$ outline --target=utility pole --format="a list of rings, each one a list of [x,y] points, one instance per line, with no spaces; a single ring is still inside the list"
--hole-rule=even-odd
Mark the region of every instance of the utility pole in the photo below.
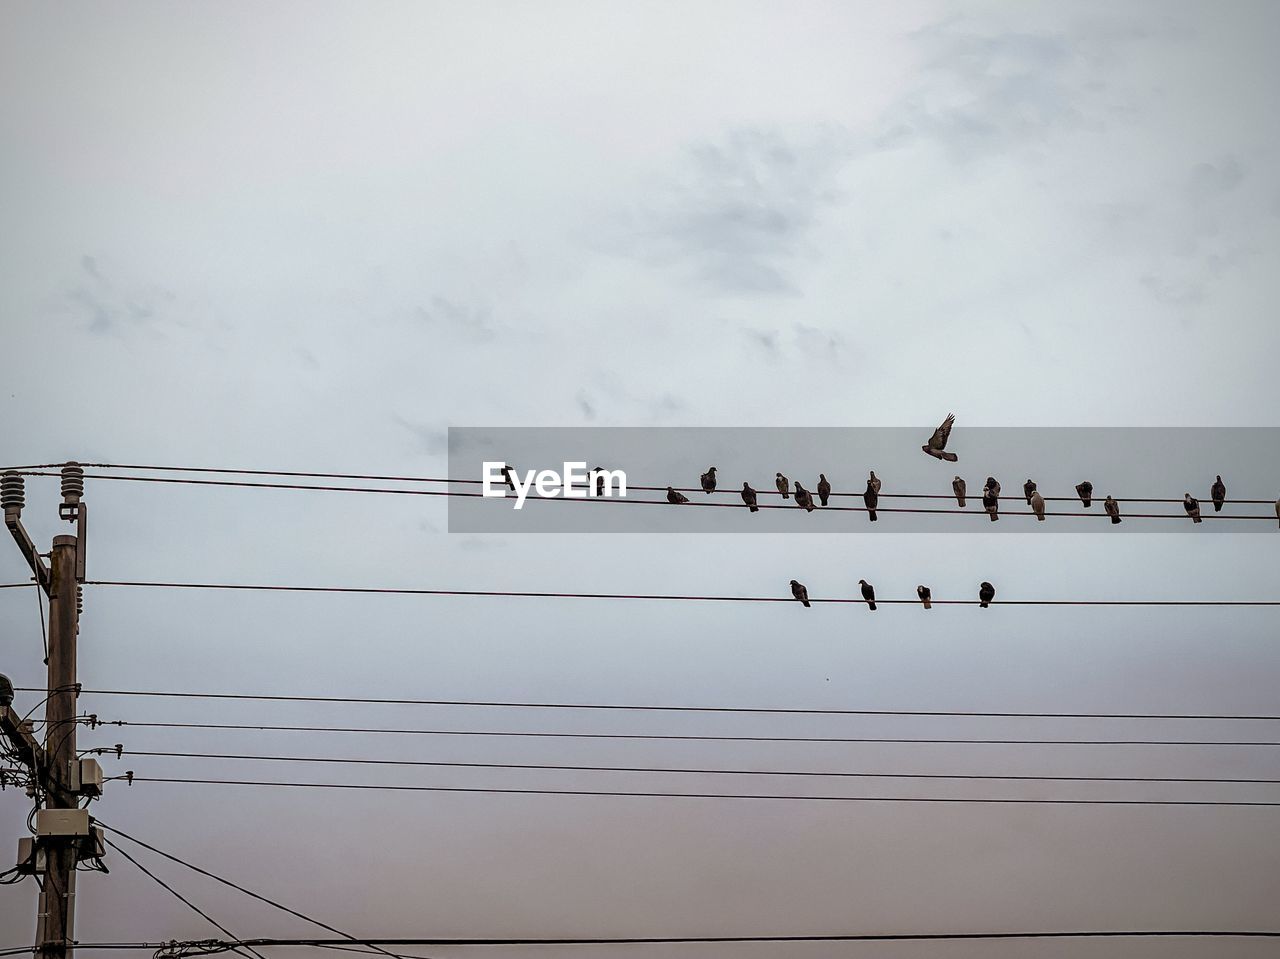
[[[44,748],[35,741],[31,730],[6,703],[0,711],[0,729],[29,768],[36,798],[44,798],[44,807],[35,813],[36,837],[20,842],[19,870],[43,879],[37,915],[35,944],[37,959],[68,959],[73,952],[76,868],[79,861],[100,859],[102,851],[101,833],[93,827],[87,809],[80,806],[81,798],[101,795],[101,769],[94,760],[81,760],[77,754],[77,639],[85,565],[86,508],[82,502],[84,469],[70,462],[61,469],[62,497],[58,517],[76,525],[77,535],[55,535],[47,567],[20,519],[25,502],[23,477],[12,470],[0,477],[0,495],[6,524],[32,570],[36,586],[49,597],[49,621]]]

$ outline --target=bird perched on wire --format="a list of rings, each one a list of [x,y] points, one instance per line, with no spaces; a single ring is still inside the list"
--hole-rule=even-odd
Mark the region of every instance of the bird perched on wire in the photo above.
[[[756,491],[750,487],[748,483],[744,481],[742,490],[740,494],[745,504],[751,512],[757,512],[758,510]]]
[[[1024,484],[1024,495],[1029,506],[1031,503],[1032,494],[1036,492],[1037,488],[1035,481],[1028,479]]]
[[[995,594],[995,587],[990,583],[985,581],[980,584],[979,594],[980,608],[987,608],[994,598]]]
[[[502,472],[507,486],[510,491],[515,492],[515,487],[512,472],[514,468],[509,464],[505,464],[502,468]]]
[[[917,588],[917,593],[923,606],[926,610],[931,608],[931,588],[920,584]]]
[[[794,497],[797,506],[805,509],[806,511],[811,512],[816,508],[812,501],[812,497],[808,490],[803,487],[801,483],[797,481],[794,485]]]
[[[672,487],[667,487],[667,501],[672,504],[686,504],[690,501],[685,495],[677,491]]]
[[[1184,501],[1183,503],[1185,511],[1192,520],[1194,524],[1198,524],[1202,522],[1199,501],[1188,492],[1184,494]]]
[[[859,580],[861,588],[861,593],[868,606],[869,610],[873,611],[876,610],[875,593],[873,586],[864,580]]]
[[[958,504],[961,508],[965,507],[966,501],[966,483],[964,479],[959,476],[955,476],[953,480],[952,487],[954,493]]]
[[[1085,508],[1091,508],[1093,489],[1092,483],[1086,480],[1076,485],[1075,489],[1082,503]]]
[[[605,495],[605,485],[604,472],[601,467],[596,467],[591,471],[595,476],[595,487],[596,495],[601,497]]]
[[[1037,490],[1033,490],[1030,499],[1030,505],[1038,521],[1045,521],[1045,501],[1043,497]]]
[[[942,424],[936,429],[928,442],[921,447],[925,453],[935,458],[952,462],[958,461],[958,457],[955,453],[944,452],[955,420],[954,414],[949,414]]]
[[[1110,516],[1112,524],[1119,524],[1121,521],[1120,511],[1118,503],[1109,493],[1104,500],[1104,509],[1107,515]]]
[[[876,476],[874,470],[869,472],[868,486],[874,488],[874,490],[878,495],[881,490],[882,483],[881,479]]]
[[[1276,513],[1279,524],[1280,522],[1280,498],[1278,498],[1275,505]]]
[[[876,511],[878,500],[878,482],[872,479],[868,479],[866,490],[863,495],[864,503],[867,509],[869,520],[874,523],[878,519]]]
[[[790,486],[788,478],[784,476],[781,472],[776,472],[775,486],[784,499],[790,498]]]
[[[827,506],[829,497],[831,493],[831,485],[823,473],[820,473],[820,478],[816,489],[822,506]]]
[[[988,477],[983,489],[982,500],[983,506],[993,522],[998,520],[998,508],[1000,485],[993,477]]]
[[[805,608],[810,608],[810,603],[806,587],[793,578],[790,582],[791,590],[794,598],[800,602]]]
[[[1211,488],[1211,497],[1214,507],[1215,512],[1221,511],[1223,505],[1226,497],[1226,488],[1223,482],[1221,475],[1217,475],[1214,483]]]
[[[701,485],[705,493],[710,494],[714,492],[716,488],[716,475],[717,467],[711,466],[706,473],[700,475],[700,479]]]

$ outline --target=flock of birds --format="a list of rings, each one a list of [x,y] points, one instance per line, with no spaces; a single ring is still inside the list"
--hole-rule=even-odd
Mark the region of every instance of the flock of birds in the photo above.
[[[806,608],[811,608],[811,603],[806,586],[793,578],[790,582],[792,596]],[[995,587],[989,582],[983,580],[978,589],[979,607],[988,608],[995,595]],[[874,587],[864,579],[859,580],[862,597],[870,611],[875,611],[877,607]],[[924,609],[932,609],[931,588],[920,584],[917,588],[917,594]]]
[[[820,473],[815,489],[818,505],[814,501],[814,495],[797,480],[793,483],[780,471],[775,476],[775,487],[784,500],[794,498],[795,505],[811,512],[819,506],[827,506],[832,487],[824,473]],[[958,461],[958,454],[945,450],[955,419],[954,414],[949,414],[921,450],[932,457],[950,462]],[[981,502],[991,521],[998,521],[1001,484],[990,475],[983,486]],[[863,498],[869,521],[876,523],[878,503],[882,482],[873,470],[869,474]],[[1027,479],[1023,486],[1024,497],[1039,522],[1046,519],[1046,502],[1033,479]],[[1217,475],[1210,489],[1210,498],[1216,511],[1220,511],[1226,501],[1227,490],[1221,475]],[[1202,522],[1200,501],[1188,491],[1183,500],[1184,509],[1194,525]],[[1086,479],[1074,487],[1085,509],[1092,507],[1094,485]],[[1113,524],[1122,523],[1119,502],[1108,493],[1103,502],[1103,508]],[[745,506],[752,512],[758,512],[757,491],[744,481],[740,494]],[[966,507],[967,483],[958,475],[953,478],[952,488],[958,507]],[[717,467],[711,466],[700,478],[701,487],[708,494],[715,492],[717,485]],[[689,504],[689,498],[669,485],[666,492],[667,501],[674,505]],[[1280,522],[1280,498],[1276,502],[1277,518]]]

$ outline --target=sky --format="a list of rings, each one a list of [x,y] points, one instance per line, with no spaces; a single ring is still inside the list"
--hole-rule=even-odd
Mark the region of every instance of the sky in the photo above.
[[[1276,427],[1280,200],[1276,5],[1183,3],[273,3],[8,3],[0,36],[0,461],[16,465],[67,460],[441,476],[451,427],[914,427],[926,434],[950,409],[969,427]],[[1280,872],[1275,810],[1243,807],[1011,806],[680,800],[200,787],[111,783],[96,813],[106,822],[356,934],[394,936],[702,935],[1098,928],[1272,927]],[[993,711],[1280,713],[1275,614],[1265,609],[941,609],[763,606],[200,592],[87,587],[79,666],[85,687],[559,702]],[[1274,598],[1276,541],[1257,535],[801,535],[491,535],[451,532],[445,506],[428,498],[88,482],[91,579],[772,595],[794,576],[827,596],[875,581],[885,595],[965,595],[986,578],[1006,597]],[[312,736],[117,727],[81,735],[81,746],[430,760],[920,772],[1278,777],[1274,750],[1244,747],[944,747]],[[855,736],[1062,736],[1275,738],[1275,724],[677,715],[85,698],[82,705],[109,719],[610,732]],[[109,774],[604,789],[819,790],[835,794],[1280,797],[1273,786],[784,781],[763,777],[401,769],[131,757],[103,760]],[[115,855],[110,876],[82,876],[76,928],[82,941],[203,938],[210,928]],[[1113,942],[650,948],[645,956],[1092,959],[1119,954]],[[307,927],[160,862],[155,869],[241,936],[311,934]],[[23,687],[44,684],[32,591],[0,590],[0,669]],[[30,882],[0,892],[0,947],[29,942],[36,895]],[[57,533],[55,481],[31,478],[24,522],[40,543]],[[1226,476],[1232,488],[1280,492],[1275,453]],[[1203,956],[1203,942],[1125,943],[1130,959]],[[0,842],[24,834],[25,798],[0,794]],[[1150,495],[1181,495],[1185,472],[1153,457]],[[1216,942],[1214,955],[1243,959],[1269,954],[1264,943]],[[17,550],[0,548],[0,583],[27,577]],[[621,950],[503,952],[504,956],[621,956]]]

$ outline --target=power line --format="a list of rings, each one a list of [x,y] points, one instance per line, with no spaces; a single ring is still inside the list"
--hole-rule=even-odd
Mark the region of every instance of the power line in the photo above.
[[[94,480],[325,492],[341,492],[443,497],[486,498],[484,493],[453,490],[431,490],[222,480],[89,474]],[[526,501],[555,502],[580,504],[602,503],[672,507],[665,499],[587,496],[576,498],[531,494],[526,497]],[[955,508],[951,509],[894,507],[877,506],[877,513],[944,514],[986,516],[984,509]],[[1204,513],[1202,518],[1226,520],[1274,521],[1277,517],[1269,515],[1218,513]],[[1105,511],[1085,511],[1049,510],[1044,515],[1054,517],[1077,517],[1110,520]],[[1185,513],[1143,513],[1125,512],[1126,518],[1188,520]],[[897,498],[953,500],[955,495],[880,493],[881,498]],[[743,509],[745,504],[695,500],[679,506]],[[1183,499],[1116,498],[1118,503],[1182,503]],[[818,509],[837,512],[869,512],[868,507],[827,505]],[[1001,507],[1001,515],[1035,516],[1032,510]],[[795,510],[796,505],[757,503],[759,509]],[[667,487],[628,486],[629,490],[666,492]],[[425,480],[421,481],[467,484],[480,484],[479,480]],[[1272,505],[1270,500],[1235,500],[1230,502]],[[1072,497],[1045,497],[1046,502],[1074,501]],[[703,492],[699,489],[680,487],[683,492]],[[26,473],[38,476],[58,476],[52,473]],[[861,496],[853,493],[832,494],[832,496]],[[721,490],[717,493],[737,494],[737,490]]]
[[[98,819],[95,823],[105,830],[132,842],[139,846],[221,884],[320,928],[342,937],[343,941],[363,945],[374,945],[359,940],[345,932],[217,875],[134,837]],[[408,957],[389,952],[382,948],[374,946],[377,952],[393,959],[423,959],[423,957]]]
[[[527,598],[561,598],[615,600],[690,601],[736,603],[797,603],[793,597],[571,592],[565,591],[529,591],[330,586],[312,586],[144,581],[100,581],[86,580],[84,584],[94,586],[317,593],[337,593],[379,595],[464,596]],[[1280,600],[1227,601],[1223,600],[1013,600],[998,599],[990,601],[992,606],[1060,606],[1152,607],[1280,607]],[[860,597],[818,598],[810,596],[809,602],[817,604],[838,604],[867,605],[868,601]],[[979,606],[980,600],[950,600],[933,598],[932,605]],[[877,605],[920,605],[920,599],[877,599]]]
[[[134,775],[132,782],[202,785],[217,785],[403,792],[425,792],[512,795],[539,795],[695,799],[798,801],[857,803],[993,804],[1147,806],[1205,806],[1280,807],[1280,801],[1174,800],[1131,800],[935,797],[855,796],[826,796],[771,794],[651,792],[640,791],[457,787],[351,783],[289,782],[199,778],[150,777]]]
[[[123,753],[131,756],[148,757],[327,764],[344,764],[409,767],[598,772],[833,778],[1052,782],[1192,783],[1205,784],[1280,784],[1280,779],[1124,776],[997,775],[787,770],[719,769],[699,768],[639,767],[562,764],[531,764],[323,757],[309,757],[216,753],[152,751],[124,749]],[[102,754],[114,753],[115,749],[103,747]]]
[[[130,853],[108,838],[104,838],[105,843],[122,855],[145,875],[181,902],[224,934],[233,939],[239,938],[227,928],[141,864]],[[262,955],[251,947],[245,946],[246,950],[258,959],[266,959]]]
[[[532,738],[606,740],[784,743],[974,745],[1071,745],[1104,746],[1187,746],[1280,747],[1280,741],[1153,740],[993,739],[940,739],[918,738],[754,736],[729,735],[582,733],[510,731],[445,730],[405,728],[311,726],[164,722],[136,722],[124,720],[100,721],[101,725],[127,726],[137,728],[159,728],[409,735],[512,738]]]
[[[134,470],[204,474],[354,480],[374,482],[418,483],[456,485],[483,485],[482,479],[340,472],[294,471],[264,469],[222,468],[100,463],[78,463],[82,468]],[[896,493],[880,492],[880,498],[898,498],[954,500],[954,493]],[[1114,497],[1118,502],[1182,504],[1182,497],[1165,498],[1147,497]],[[61,468],[64,464],[46,464],[38,466],[8,468],[29,475],[59,476],[55,473],[38,473],[30,471]],[[100,474],[89,474],[91,478],[120,479],[159,482],[182,482],[174,479],[138,477],[107,477]],[[1228,503],[1252,505],[1273,505],[1273,500],[1231,498]],[[649,486],[628,484],[628,489],[652,492],[665,492],[668,486]],[[1078,502],[1078,496],[1044,496],[1045,501]],[[832,491],[831,497],[862,497],[862,491]],[[757,491],[758,496],[781,496],[777,490],[765,488]],[[738,495],[735,488],[721,488],[712,495]],[[674,487],[677,491],[704,493],[701,487]],[[279,488],[326,489],[318,486],[284,486]],[[239,485],[226,482],[210,481],[210,485]],[[368,491],[361,488],[351,488],[353,492]]]
[[[1129,713],[871,709],[665,705],[563,702],[531,702],[484,700],[407,699],[308,695],[140,690],[113,690],[81,689],[80,695],[258,701],[421,706],[443,706],[655,712],[796,715],[959,717],[1006,718],[1208,720],[1280,720],[1280,715],[1179,713]],[[18,687],[18,691],[39,691],[32,687]]]

